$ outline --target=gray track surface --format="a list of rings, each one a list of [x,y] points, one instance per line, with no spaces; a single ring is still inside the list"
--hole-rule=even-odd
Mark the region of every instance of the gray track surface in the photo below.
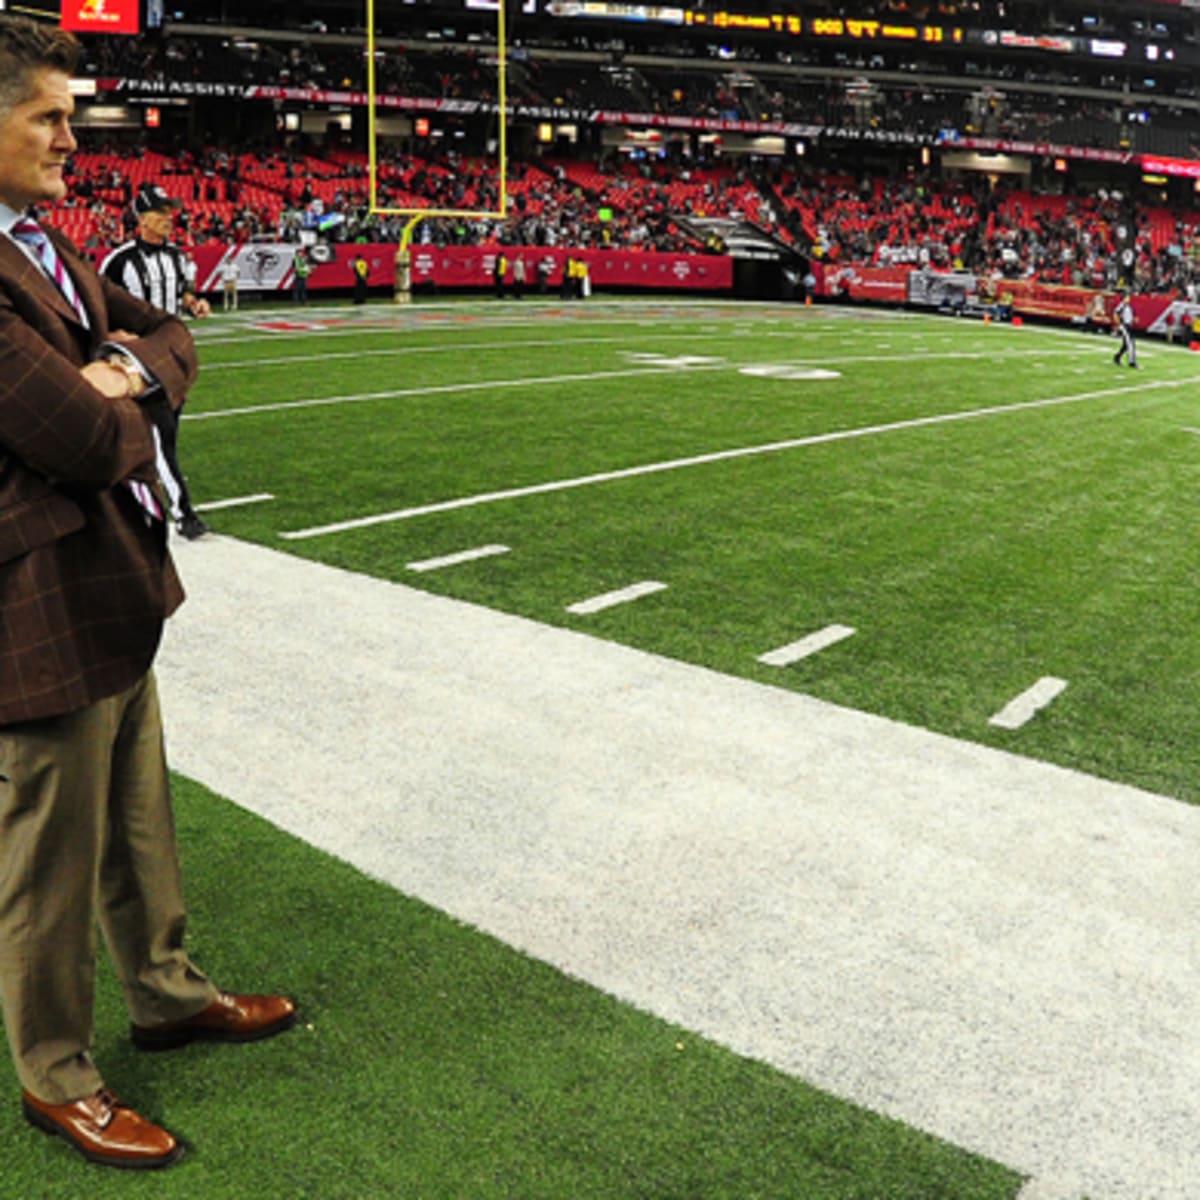
[[[1033,1178],[1026,1196],[1137,1200],[1200,1197],[1200,1040],[1197,1036],[1200,812],[1176,801],[569,632],[217,537],[175,547],[191,599],[169,625],[158,667],[172,767],[378,878],[635,1005],[845,1097],[1001,1161]]]

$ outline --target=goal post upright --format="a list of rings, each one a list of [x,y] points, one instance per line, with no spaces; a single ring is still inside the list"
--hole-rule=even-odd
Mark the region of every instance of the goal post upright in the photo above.
[[[413,207],[388,207],[379,205],[377,129],[376,45],[375,0],[366,0],[368,113],[368,208],[371,215],[413,217],[406,227],[406,234],[411,235],[411,228],[421,219],[431,217],[464,218],[502,220],[508,216],[507,158],[507,64],[505,0],[498,0],[497,15],[497,39],[498,205],[497,209],[444,209]]]
[[[498,109],[497,113],[498,131],[499,197],[499,212],[502,217],[507,211],[507,140],[508,118],[506,72],[507,67],[505,0],[498,0],[497,21],[497,31]]]
[[[369,211],[373,213],[377,210],[377,138],[376,115],[376,60],[374,0],[366,0],[367,14],[367,80],[368,102],[368,186],[369,190],[368,203]]]

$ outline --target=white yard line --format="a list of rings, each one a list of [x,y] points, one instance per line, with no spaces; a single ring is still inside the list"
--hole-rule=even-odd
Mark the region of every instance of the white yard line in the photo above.
[[[483,558],[496,556],[509,553],[511,548],[507,545],[490,544],[461,551],[443,556],[410,562],[405,565],[407,569],[414,572],[427,572],[478,560]]]
[[[570,337],[569,332],[552,339],[451,343],[423,346],[388,347],[347,352],[331,352],[203,364],[204,373],[272,366],[301,365],[347,359],[351,360],[435,354],[546,348],[567,349],[577,345],[610,345],[627,346],[636,341],[694,341],[711,342],[712,334],[650,329],[644,328],[614,337]],[[911,362],[911,352],[891,354],[828,355],[809,353],[776,365],[823,364],[838,366],[856,363]],[[977,360],[994,358],[994,351],[948,351],[924,351],[922,357],[929,360]],[[1037,355],[1077,357],[1088,352],[1083,346],[1050,350],[1005,350],[1005,358],[1029,357]],[[795,340],[798,331],[757,330],[754,337]],[[216,411],[202,414],[207,417],[234,413],[244,415],[254,409]],[[310,331],[308,336],[317,337],[326,334]]]
[[[1052,676],[1044,676],[1009,702],[988,720],[990,725],[1007,730],[1015,730],[1022,727],[1066,689],[1068,681]]]
[[[770,666],[785,667],[819,652],[855,634],[855,628],[834,623],[799,640],[758,656],[757,661]]]
[[[274,499],[274,495],[269,493],[258,493],[250,495],[200,503],[195,506],[198,511],[206,512],[270,501]]]
[[[1195,1200],[1200,1172],[1200,1040],[1197,1036],[1200,808],[546,625],[214,536],[175,549],[190,600],[168,624],[158,666],[172,767],[376,878],[644,1010],[858,1103],[1004,1163],[1034,1180],[1023,1200]]]
[[[203,366],[204,373],[240,369],[252,369],[265,366],[300,365],[331,361],[450,353],[458,355],[488,350],[507,353],[515,349],[561,348],[579,345],[609,345],[628,346],[635,336],[627,333],[619,336],[571,338],[560,336],[554,338],[463,343],[456,342],[424,346],[391,347],[343,352],[331,352],[207,364]],[[641,336],[672,341],[711,341],[711,334],[645,330]]]
[[[1161,388],[1192,386],[1200,382],[1200,376],[1187,379],[1151,382],[937,415],[839,431],[663,461],[578,477],[507,489],[410,507],[299,530],[281,532],[280,536],[287,540],[307,539],[426,515],[577,488],[726,461],[913,429],[1021,412]]]
[[[258,341],[284,342],[297,337],[393,336],[403,334],[490,329],[528,328],[532,321],[559,319],[560,306],[532,306],[516,318],[510,308],[504,312],[480,310],[466,311],[448,309],[435,312],[424,309],[393,310],[380,307],[359,316],[346,309],[321,312],[276,310],[264,312],[206,328],[193,327],[195,340],[202,346],[236,344]],[[671,322],[696,320],[696,313],[646,311],[634,316],[627,310],[572,310],[567,308],[569,328],[633,326],[636,332],[661,324],[665,333]],[[283,329],[255,328],[269,321],[292,322],[297,328]],[[304,328],[306,324],[321,326],[324,321],[330,323],[324,328]],[[797,316],[789,319],[807,326],[808,322]]]
[[[213,420],[237,416],[252,416],[265,413],[358,403],[382,399],[405,398],[552,385],[674,373],[679,374],[682,368],[675,366],[651,367],[535,377],[479,381],[323,397],[196,413],[183,413],[181,419],[194,421]],[[708,366],[691,366],[686,371],[727,369],[727,364],[719,363]]]
[[[612,607],[631,602],[666,589],[668,585],[657,581],[644,581],[616,590],[607,592],[566,606],[566,611],[578,615],[590,615]]]

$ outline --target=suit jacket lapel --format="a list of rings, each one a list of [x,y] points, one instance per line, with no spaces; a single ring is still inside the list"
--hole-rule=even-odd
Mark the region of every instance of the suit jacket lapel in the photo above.
[[[75,326],[81,326],[78,315],[57,287],[40,267],[32,261],[12,239],[0,236],[0,268],[12,276],[18,286],[41,301]],[[91,317],[95,309],[85,299],[85,305]],[[72,270],[71,276],[82,296],[76,274]],[[70,271],[69,261],[64,257],[64,263]]]

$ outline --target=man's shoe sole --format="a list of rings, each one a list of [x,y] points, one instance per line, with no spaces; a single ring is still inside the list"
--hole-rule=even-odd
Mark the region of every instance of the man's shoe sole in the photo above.
[[[23,1100],[22,1107],[25,1118],[29,1124],[48,1135],[62,1138],[65,1142],[93,1164],[132,1170],[148,1170],[165,1168],[178,1162],[185,1153],[185,1146],[179,1141],[173,1150],[159,1158],[123,1159],[95,1153],[83,1146],[65,1130]]]
[[[131,1026],[131,1040],[137,1049],[145,1051],[163,1051],[178,1048],[197,1041],[238,1044],[248,1043],[268,1039],[293,1027],[297,1019],[297,1014],[293,1012],[277,1022],[249,1033],[238,1033],[201,1027],[180,1029],[160,1034]]]

